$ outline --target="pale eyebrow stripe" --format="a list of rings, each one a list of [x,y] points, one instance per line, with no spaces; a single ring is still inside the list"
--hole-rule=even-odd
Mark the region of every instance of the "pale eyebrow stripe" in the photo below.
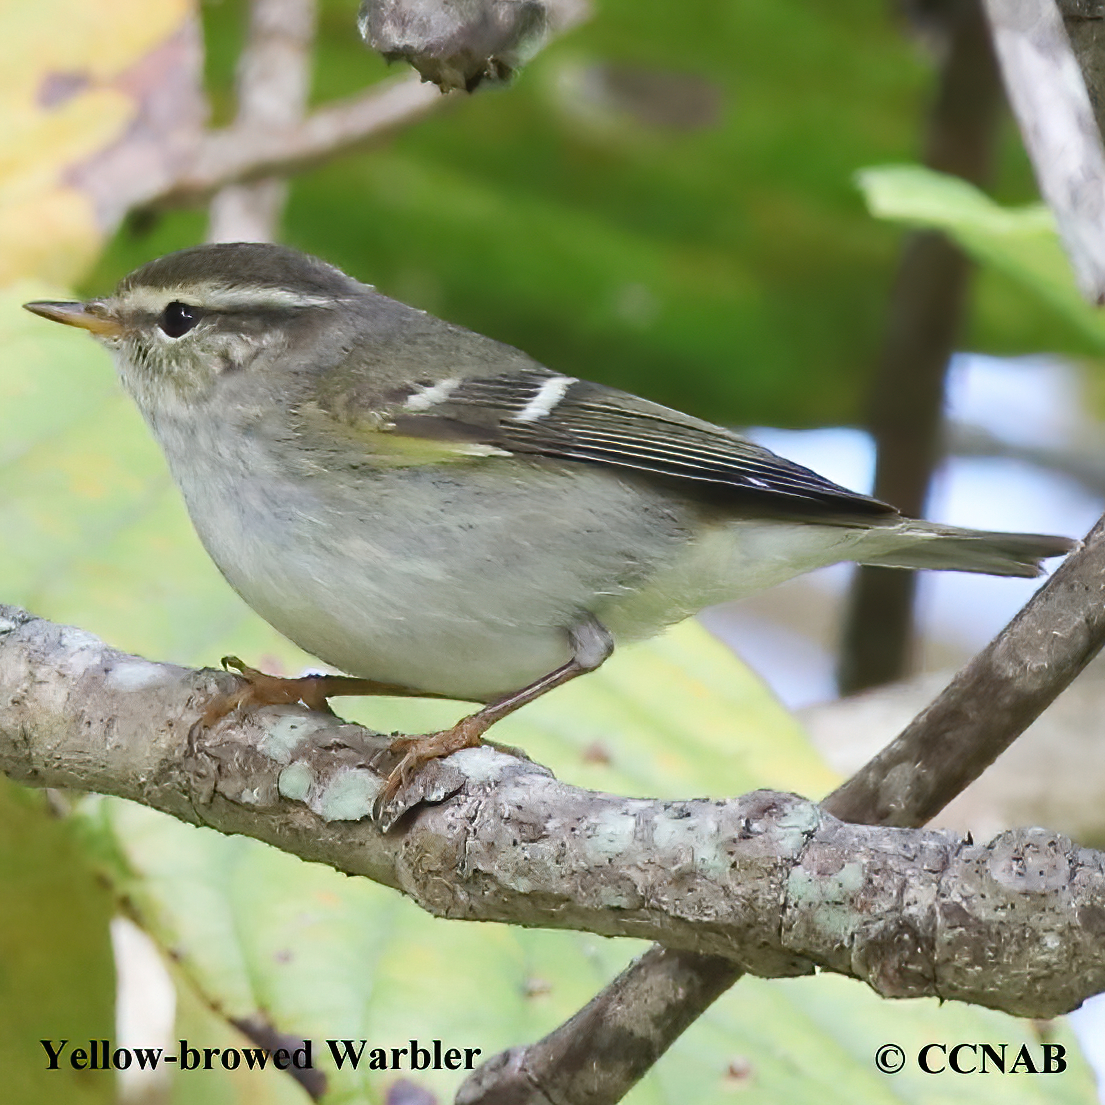
[[[578,380],[572,377],[559,375],[546,380],[517,417],[517,421],[530,422],[547,416],[563,398],[569,387]]]
[[[246,287],[230,288],[223,282],[209,281],[161,288],[136,287],[126,290],[118,299],[127,308],[135,308],[157,315],[169,303],[180,300],[199,307],[217,310],[257,310],[318,307],[332,305],[333,298],[298,292],[290,289],[274,287]]]

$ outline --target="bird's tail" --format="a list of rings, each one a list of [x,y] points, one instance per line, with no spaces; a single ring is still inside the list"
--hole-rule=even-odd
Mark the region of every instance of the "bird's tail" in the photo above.
[[[906,518],[894,525],[873,526],[854,554],[856,560],[863,564],[912,569],[936,569],[983,573],[1005,576],[1034,577],[1041,574],[1043,560],[1063,555],[1081,543],[1067,538],[1047,535],[980,531],[937,524]]]

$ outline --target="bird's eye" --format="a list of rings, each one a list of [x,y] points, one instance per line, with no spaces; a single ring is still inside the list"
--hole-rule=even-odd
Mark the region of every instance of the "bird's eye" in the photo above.
[[[158,323],[161,330],[170,338],[179,338],[193,328],[199,320],[200,314],[199,309],[179,301],[173,301],[168,304],[161,313]]]

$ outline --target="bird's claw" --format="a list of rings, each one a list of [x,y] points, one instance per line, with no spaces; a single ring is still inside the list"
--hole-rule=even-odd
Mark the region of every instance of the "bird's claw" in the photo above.
[[[389,774],[374,804],[373,818],[380,821],[384,811],[389,807],[397,796],[411,784],[425,765],[463,749],[481,744],[486,727],[477,713],[463,719],[450,729],[417,736],[400,736],[393,739],[388,748],[388,753],[402,753],[402,758]]]

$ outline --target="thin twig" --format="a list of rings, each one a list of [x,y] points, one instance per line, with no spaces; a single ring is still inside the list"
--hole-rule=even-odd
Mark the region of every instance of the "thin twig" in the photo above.
[[[234,126],[205,135],[194,161],[166,189],[145,201],[145,206],[159,208],[197,204],[228,183],[246,182],[274,175],[290,175],[347,152],[370,141],[378,141],[424,116],[453,98],[442,94],[434,86],[421,83],[415,73],[376,83],[364,93],[326,105],[307,116],[299,125],[281,132],[250,132]]]
[[[1071,478],[1096,497],[1105,499],[1105,435],[1067,435],[1053,443],[1035,444],[1030,442],[1009,440],[976,423],[952,422],[946,428],[946,449],[949,455],[960,458],[969,457],[999,458],[1012,460]]]

